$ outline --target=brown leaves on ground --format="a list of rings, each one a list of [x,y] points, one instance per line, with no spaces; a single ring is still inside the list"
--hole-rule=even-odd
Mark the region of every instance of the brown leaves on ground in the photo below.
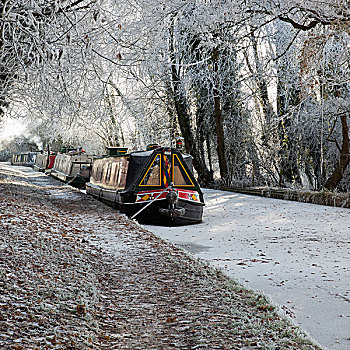
[[[300,331],[280,317],[262,296],[257,295],[232,282],[221,273],[192,259],[182,251],[164,242],[113,210],[67,186],[58,183],[47,177],[23,177],[19,185],[11,184],[11,176],[4,181],[0,169],[0,300],[0,349],[141,349],[248,349],[252,348],[291,349],[317,349],[311,343],[299,336]]]

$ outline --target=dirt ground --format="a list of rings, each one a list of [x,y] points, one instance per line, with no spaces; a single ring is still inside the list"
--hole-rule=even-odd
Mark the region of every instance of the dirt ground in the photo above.
[[[305,334],[270,305],[264,296],[249,291],[199,260],[195,260],[180,249],[162,240],[112,209],[71,187],[58,182],[29,168],[11,166],[0,162],[0,349],[216,349],[320,349],[312,344]]]

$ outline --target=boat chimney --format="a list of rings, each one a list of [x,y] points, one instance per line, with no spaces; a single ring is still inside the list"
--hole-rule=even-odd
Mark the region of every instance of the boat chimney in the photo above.
[[[184,142],[184,138],[180,136],[176,136],[172,142],[172,147],[175,148],[180,151],[183,149]]]
[[[126,154],[128,149],[127,147],[119,147],[107,146],[106,149],[107,155],[112,157],[115,156],[121,156]]]
[[[153,144],[148,144],[146,147],[146,151],[154,150],[155,149],[161,147],[156,143],[151,143]]]

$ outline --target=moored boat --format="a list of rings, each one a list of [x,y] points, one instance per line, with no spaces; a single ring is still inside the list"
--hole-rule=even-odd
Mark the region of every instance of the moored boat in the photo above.
[[[47,152],[42,152],[37,154],[36,159],[34,165],[34,169],[43,172],[49,172],[53,168],[56,156],[55,154],[50,153],[50,154]]]
[[[17,153],[12,155],[11,162],[12,165],[24,166],[28,166],[32,167],[34,164],[36,159],[37,153],[38,152],[20,152],[22,153]]]
[[[190,155],[182,154],[177,148],[161,147],[153,144],[149,150],[134,152],[127,154],[125,148],[108,148],[108,156],[94,161],[90,181],[86,185],[87,193],[120,210],[132,218],[136,218],[139,222],[178,225],[197,223],[202,221],[204,203],[203,194],[192,172],[192,159]]]
[[[94,157],[93,155],[89,155],[79,150],[69,150],[68,153],[60,153],[56,155],[55,159],[54,164],[51,171],[51,176],[78,188],[83,188],[90,177],[91,169]]]

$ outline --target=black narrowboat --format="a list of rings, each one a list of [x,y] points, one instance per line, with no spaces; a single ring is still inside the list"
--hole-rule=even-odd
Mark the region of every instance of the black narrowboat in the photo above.
[[[90,180],[86,185],[87,193],[120,210],[127,215],[143,223],[149,223],[171,225],[181,225],[197,223],[202,221],[204,203],[203,194],[193,174],[192,167],[192,156],[183,154],[175,148],[163,147],[152,145],[148,150],[126,153],[127,148],[108,148],[108,156],[94,161]]]
[[[89,182],[92,165],[94,159],[94,155],[89,155],[79,150],[71,150],[66,153],[60,153],[56,155],[53,167],[51,170],[51,176],[64,182],[65,182],[74,187],[80,188],[84,188],[87,181]]]

